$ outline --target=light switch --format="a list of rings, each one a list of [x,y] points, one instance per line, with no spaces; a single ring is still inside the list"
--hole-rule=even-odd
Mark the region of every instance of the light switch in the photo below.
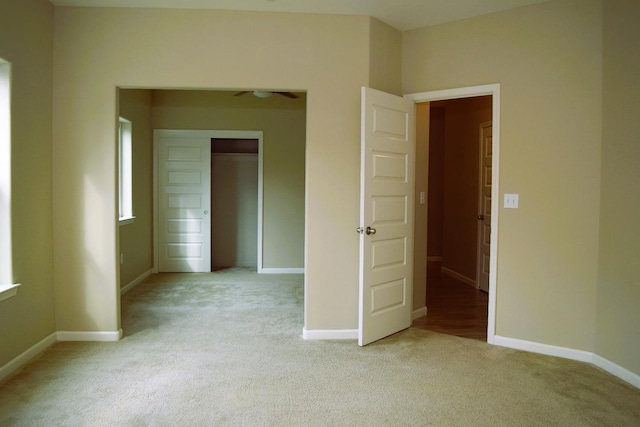
[[[504,208],[510,208],[514,209],[518,208],[519,202],[519,195],[517,194],[504,194]]]

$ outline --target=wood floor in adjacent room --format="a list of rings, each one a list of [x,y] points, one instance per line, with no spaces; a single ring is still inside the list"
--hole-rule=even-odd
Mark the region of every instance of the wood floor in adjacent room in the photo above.
[[[439,268],[430,266],[427,276],[426,296],[427,316],[413,320],[413,327],[461,337],[485,341],[487,340],[488,294],[449,276],[440,273]]]

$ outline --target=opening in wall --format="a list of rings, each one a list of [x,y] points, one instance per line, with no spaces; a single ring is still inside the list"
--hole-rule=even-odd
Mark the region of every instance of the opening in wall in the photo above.
[[[259,138],[211,138],[211,248],[212,270],[218,270],[231,267],[258,268],[258,239],[259,159]]]
[[[128,120],[120,117],[118,130],[119,164],[119,221],[120,225],[131,223],[135,218],[133,214],[133,194],[132,185],[133,181],[132,174],[132,123]]]
[[[11,64],[0,58],[0,301],[7,299],[15,295],[17,290],[17,285],[13,283],[12,258],[11,211]]]

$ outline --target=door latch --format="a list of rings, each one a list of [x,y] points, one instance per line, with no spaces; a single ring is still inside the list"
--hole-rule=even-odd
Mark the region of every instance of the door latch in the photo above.
[[[363,227],[357,227],[356,229],[357,233],[361,234],[366,233],[367,235],[371,235],[376,234],[377,230],[376,229],[369,226],[365,228]]]

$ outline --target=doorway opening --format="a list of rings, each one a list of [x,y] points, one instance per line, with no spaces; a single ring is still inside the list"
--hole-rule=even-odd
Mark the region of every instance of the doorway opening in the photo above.
[[[259,230],[262,226],[261,218],[262,204],[262,182],[260,149],[262,139],[254,138],[211,138],[211,270],[215,271],[235,267],[239,267],[258,270],[258,261],[261,257],[258,253],[262,245]]]
[[[428,115],[428,135],[424,136],[429,142],[427,220],[427,260],[426,298],[427,316],[414,320],[414,325],[428,329],[432,326],[440,332],[493,342],[495,333],[496,260],[498,231],[499,101],[499,84],[407,95],[417,103],[416,110]],[[491,133],[486,133],[490,123]],[[482,192],[482,185],[489,187]],[[482,286],[488,293],[478,289]]]
[[[263,131],[176,130],[156,129],[154,133],[154,243],[155,267],[158,272],[212,272],[213,235],[227,239],[216,247],[218,267],[233,267],[238,260],[238,227],[256,231],[249,233],[255,240],[242,245],[245,252],[242,256],[260,268],[262,236],[257,230],[262,230],[262,191],[262,149]],[[253,144],[255,153],[238,153],[234,145],[247,146],[246,152]],[[255,143],[235,144],[235,139],[255,140]],[[235,217],[240,213],[244,214],[243,218]],[[245,206],[238,206],[243,201]]]
[[[135,221],[118,229],[119,280],[121,293],[136,285],[158,270],[157,228],[159,224],[156,206],[158,199],[156,184],[158,179],[154,149],[154,130],[181,132],[190,130],[221,129],[218,133],[197,136],[203,143],[202,155],[210,166],[212,154],[218,157],[251,157],[250,153],[222,153],[224,148],[215,148],[211,153],[211,138],[233,139],[236,144],[238,139],[259,140],[258,161],[252,160],[252,164],[258,164],[258,172],[252,172],[253,177],[258,176],[258,196],[251,201],[254,225],[253,255],[255,268],[262,273],[304,273],[305,164],[306,128],[306,92],[295,92],[295,97],[275,96],[265,99],[252,96],[239,96],[238,92],[201,89],[120,88],[117,93],[118,113],[131,119],[133,126],[132,150],[133,154],[133,201]],[[193,231],[199,228],[193,217],[186,217],[187,221],[174,221],[172,226]],[[186,180],[195,179],[196,174],[179,172],[173,177]],[[193,202],[192,196],[179,200],[175,198],[172,203]],[[197,249],[195,244],[183,249],[190,254]],[[263,153],[268,159],[264,170],[260,159]],[[265,204],[261,195],[263,191],[267,195]],[[176,254],[180,255],[180,250],[176,245]]]

